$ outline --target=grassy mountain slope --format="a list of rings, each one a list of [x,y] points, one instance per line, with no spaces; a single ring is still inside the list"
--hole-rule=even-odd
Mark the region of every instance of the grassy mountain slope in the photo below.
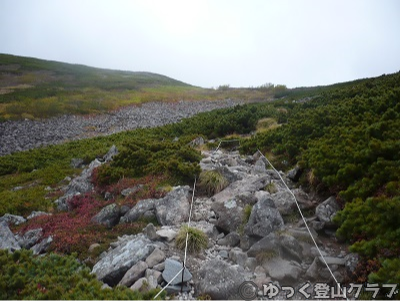
[[[189,85],[162,75],[145,72],[135,72],[101,69],[84,66],[10,55],[0,53],[0,120],[28,118],[45,118],[63,114],[87,114],[104,112],[128,105],[137,104],[150,101],[207,100],[213,100],[231,98],[245,100],[264,100],[272,97],[274,89],[233,89],[223,85],[220,89],[205,89]]]

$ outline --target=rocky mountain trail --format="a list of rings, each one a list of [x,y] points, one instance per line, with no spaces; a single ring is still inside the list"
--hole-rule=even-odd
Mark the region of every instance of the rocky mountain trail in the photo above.
[[[334,280],[324,263],[324,259],[339,282],[346,282],[357,263],[357,257],[348,251],[346,245],[337,241],[332,231],[332,217],[338,209],[334,196],[322,201],[318,196],[307,194],[292,181],[289,174],[280,173],[299,201],[300,208],[312,213],[306,219],[315,240],[324,258],[322,258],[300,216],[293,197],[286,189],[279,177],[259,154],[243,157],[236,151],[203,151],[200,164],[202,171],[217,171],[226,179],[226,187],[210,196],[195,187],[190,227],[200,230],[207,235],[208,245],[200,252],[187,254],[186,269],[183,276],[178,275],[167,289],[173,298],[190,299],[209,296],[213,299],[241,299],[244,282],[249,280],[259,295],[253,296],[263,300],[263,286],[272,283],[279,287],[290,286],[297,289],[306,282],[334,284]],[[150,223],[138,235],[124,235],[110,245],[109,249],[100,255],[92,270],[98,279],[109,286],[123,285],[143,291],[152,288],[165,287],[182,268],[185,257],[185,251],[177,247],[177,237],[183,225],[188,223],[194,187],[176,186],[161,199],[142,199],[132,207],[121,207],[114,203],[107,205],[92,218],[93,222],[106,225],[111,228],[117,224],[132,223],[141,219],[157,220],[157,225]],[[26,218],[7,215],[0,218],[0,247],[12,251],[21,248],[30,248],[37,252],[43,253],[51,242],[51,237],[42,238],[40,229],[25,234],[21,237],[12,233],[7,225],[11,223],[24,223]],[[56,202],[61,210],[69,210],[67,200],[74,195],[92,191],[90,176],[94,168],[110,160],[117,150],[113,147],[103,160],[95,160],[82,171],[81,175],[71,180],[64,188],[64,194]],[[99,245],[94,242],[91,248],[95,248]],[[278,294],[274,298],[285,298]],[[141,188],[132,186],[132,190]]]
[[[42,120],[33,120],[27,119],[19,121],[10,121],[0,122],[0,156],[41,147],[46,145],[59,144],[69,141],[93,137],[103,135],[108,135],[132,129],[154,127],[160,126],[180,121],[181,119],[190,117],[201,112],[207,112],[215,109],[231,107],[244,103],[240,101],[227,99],[218,101],[181,101],[169,103],[163,102],[151,102],[138,105],[124,107],[117,110],[102,114],[86,116],[66,115]]]

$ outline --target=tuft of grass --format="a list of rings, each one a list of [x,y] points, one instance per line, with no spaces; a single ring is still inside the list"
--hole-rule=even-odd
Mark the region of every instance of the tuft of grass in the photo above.
[[[177,236],[176,237],[176,245],[179,249],[184,250],[186,245],[186,238],[188,234],[188,249],[189,253],[197,253],[206,248],[208,244],[208,238],[206,234],[202,231],[198,229],[197,229],[186,225],[182,226]]]
[[[219,171],[215,170],[211,170],[207,171],[204,171],[200,173],[199,178],[199,185],[198,183],[199,188],[207,193],[207,195],[211,196],[221,191],[228,186],[229,182],[228,181]]]
[[[246,225],[249,220],[252,210],[253,206],[249,204],[248,204],[244,207],[243,214],[243,223]]]
[[[277,192],[278,191],[274,183],[272,182],[271,182],[265,186],[264,190],[270,193],[271,194],[273,194]]]
[[[256,255],[256,259],[259,264],[262,264],[278,256],[278,253],[275,251],[264,251],[262,252],[261,252]]]

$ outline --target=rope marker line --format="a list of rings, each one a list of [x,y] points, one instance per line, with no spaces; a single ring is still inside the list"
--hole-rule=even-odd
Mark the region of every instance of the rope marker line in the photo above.
[[[183,290],[183,285],[184,273],[186,266],[187,252],[188,242],[188,238],[189,232],[187,232],[186,237],[185,248],[183,265],[182,269],[178,272],[166,286],[162,288],[162,290],[152,299],[156,299],[172,282],[182,271],[182,280],[181,293]],[[192,206],[193,206],[195,190],[197,178],[195,176],[195,181],[194,181],[192,197],[191,202],[190,210],[189,214],[188,227],[190,227],[191,218],[192,212]]]
[[[258,149],[257,151],[261,154],[262,157],[266,159],[266,160],[273,169],[277,174],[284,185],[285,187],[293,197],[295,201],[297,207],[299,211],[305,225],[317,250],[326,266],[328,269],[332,277],[340,289],[343,295],[343,290],[340,285],[326,261],[311,232],[309,228],[305,218],[303,214],[296,198],[294,194],[289,188],[278,171],[275,168],[270,161],[266,158],[262,152]],[[349,300],[347,297],[345,299]]]

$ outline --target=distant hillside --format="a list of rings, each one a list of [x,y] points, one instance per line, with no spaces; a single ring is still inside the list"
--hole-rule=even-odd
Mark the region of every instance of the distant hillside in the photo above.
[[[124,106],[152,101],[207,100],[236,99],[247,101],[265,101],[273,98],[274,87],[267,89],[261,88],[230,88],[229,85],[221,86],[217,89],[205,89],[193,86],[162,75],[146,72],[137,72],[102,69],[85,66],[4,54],[0,54],[0,122],[10,119],[31,119],[46,118],[66,114],[95,114],[117,109]]]
[[[116,90],[127,89],[131,90],[140,89],[145,87],[166,86],[190,86],[184,83],[162,75],[146,72],[136,72],[102,69],[75,64],[71,64],[5,54],[0,54],[0,69],[1,79],[0,84],[1,94],[8,94],[14,92],[20,88],[33,89],[30,86],[47,88],[49,95],[58,89],[75,89],[91,87],[95,87],[104,90]],[[19,85],[25,85],[23,88]]]

